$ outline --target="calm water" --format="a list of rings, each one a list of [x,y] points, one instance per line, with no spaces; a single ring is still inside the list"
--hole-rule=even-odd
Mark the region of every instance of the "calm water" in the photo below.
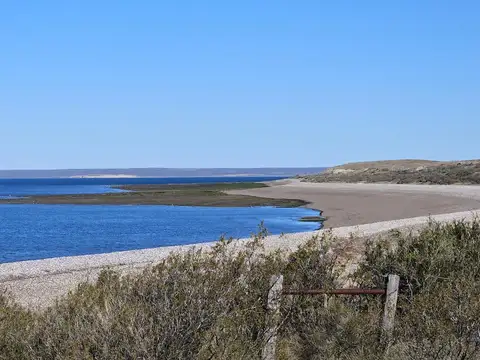
[[[15,197],[33,195],[88,194],[93,194],[111,192],[120,192],[123,190],[111,188],[112,185],[154,184],[177,184],[200,183],[239,182],[254,182],[280,179],[283,177],[205,177],[175,178],[170,178],[73,178],[45,179],[0,179],[0,196],[4,198],[7,197]]]
[[[169,206],[100,206],[50,205],[0,205],[0,221],[1,225],[0,246],[0,262],[6,262],[62,256],[90,254],[126,250],[195,243],[216,240],[222,234],[235,237],[246,237],[256,231],[262,219],[270,233],[311,231],[317,228],[319,224],[298,222],[299,217],[316,214],[316,212],[301,208],[286,209],[265,207],[245,208],[220,208]]]
[[[90,254],[212,241],[223,235],[236,238],[248,236],[257,231],[259,223],[263,220],[266,227],[273,234],[316,230],[319,224],[299,222],[300,217],[319,214],[315,211],[302,208],[280,208],[264,207],[242,208],[224,208],[165,206],[69,205],[0,205],[0,262],[7,262],[63,256]],[[104,179],[56,179],[0,180],[0,196],[26,196],[36,194],[56,194],[91,193],[112,191],[109,185],[115,184],[164,183],[195,183],[268,180],[272,178],[220,178]]]

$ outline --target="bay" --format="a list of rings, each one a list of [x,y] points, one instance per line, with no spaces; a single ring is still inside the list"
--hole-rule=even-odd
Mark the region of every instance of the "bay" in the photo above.
[[[311,231],[318,229],[319,224],[299,221],[300,217],[318,215],[317,211],[304,208],[248,207],[238,208],[140,205],[50,205],[28,204],[0,204],[0,263],[65,256],[93,254],[176,245],[192,244],[216,240],[223,236],[237,238],[247,237],[257,232],[261,221],[271,234]],[[76,194],[115,191],[111,186],[124,184],[209,183],[240,181],[263,181],[273,179],[262,177],[220,177],[218,178],[194,178],[66,179],[48,179],[0,180],[0,196],[23,196],[47,194]]]

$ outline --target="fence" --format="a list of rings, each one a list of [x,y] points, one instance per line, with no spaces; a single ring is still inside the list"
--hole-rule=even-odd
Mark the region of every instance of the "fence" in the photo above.
[[[299,295],[386,295],[385,300],[384,311],[382,323],[382,338],[388,341],[393,331],[400,279],[398,275],[389,275],[386,289],[339,289],[327,290],[321,289],[297,290],[283,289],[283,275],[272,276],[270,283],[270,288],[267,301],[267,315],[266,319],[267,329],[265,334],[266,339],[262,354],[262,360],[275,360],[276,356],[276,349],[277,333],[280,316],[280,304],[282,295],[292,296]]]

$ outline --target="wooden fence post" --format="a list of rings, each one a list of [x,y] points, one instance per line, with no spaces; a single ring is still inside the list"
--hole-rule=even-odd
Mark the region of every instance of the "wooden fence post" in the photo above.
[[[385,340],[389,340],[392,334],[394,326],[394,322],[396,310],[400,278],[398,275],[389,275],[388,280],[386,294],[386,299],[385,303],[383,320],[382,329],[382,333]]]
[[[277,330],[280,319],[280,304],[283,287],[283,275],[273,275],[270,280],[270,289],[268,294],[267,307],[266,321],[265,344],[262,353],[262,360],[275,360],[276,354],[276,346]]]

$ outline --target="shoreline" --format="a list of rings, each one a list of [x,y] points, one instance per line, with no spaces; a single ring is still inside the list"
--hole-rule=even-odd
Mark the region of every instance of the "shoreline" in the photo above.
[[[367,236],[384,232],[393,229],[420,226],[426,223],[430,218],[439,222],[466,219],[480,216],[480,186],[369,184],[319,183],[307,183],[294,180],[269,181],[269,187],[232,190],[226,192],[261,197],[276,198],[295,197],[308,203],[302,207],[318,211],[319,206],[328,219],[323,229],[311,232],[267,236],[264,242],[266,251],[281,249],[289,251],[294,250],[313,235],[320,235],[330,229],[337,238],[344,238],[353,233],[359,236]],[[161,260],[173,252],[183,252],[193,248],[209,249],[217,242],[216,241],[189,245],[173,246],[99,254],[14,262],[0,264],[0,288],[6,288],[19,303],[33,309],[46,307],[58,297],[64,295],[75,288],[80,282],[95,280],[102,269],[110,268],[123,274],[138,271]],[[240,239],[233,242],[234,246],[241,246],[249,239]]]
[[[297,179],[289,179],[278,181],[269,182],[269,187],[254,189],[232,190],[228,191],[229,194],[274,198],[295,198],[306,202],[302,207],[321,212],[326,218],[325,227],[336,227],[365,224],[381,221],[395,220],[427,215],[435,215],[480,209],[480,186],[474,185],[437,185],[393,184],[335,183],[313,183],[303,182]]]
[[[66,295],[69,291],[74,290],[79,283],[95,281],[101,271],[105,269],[115,270],[122,274],[137,272],[148,266],[154,265],[172,253],[183,253],[193,249],[210,250],[218,241],[209,242],[187,245],[161,247],[139,250],[133,250],[92,255],[71,256],[38,260],[30,260],[0,264],[0,288],[5,288],[19,304],[34,310],[44,308],[51,304],[59,297]],[[351,226],[340,227],[331,229],[332,234],[339,239],[348,238],[352,233],[360,238],[382,233],[394,229],[411,229],[424,225],[430,220],[441,222],[456,220],[469,220],[480,216],[480,208],[476,210],[411,218]],[[264,239],[265,251],[281,250],[293,251],[313,236],[321,236],[327,229],[317,231],[268,236]],[[230,246],[242,246],[251,239],[245,238],[234,241]]]

